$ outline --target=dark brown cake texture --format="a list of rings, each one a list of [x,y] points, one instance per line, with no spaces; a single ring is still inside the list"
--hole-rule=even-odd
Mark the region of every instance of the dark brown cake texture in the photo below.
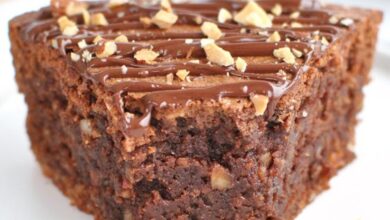
[[[74,205],[100,219],[292,219],[323,190],[327,189],[330,178],[355,158],[352,149],[357,113],[362,109],[363,87],[369,80],[378,29],[383,15],[378,11],[319,4],[315,1],[244,1],[213,0],[172,4],[165,0],[156,5],[132,4],[122,1],[80,3],[76,1],[56,0],[50,7],[19,16],[10,22],[10,36],[17,81],[29,107],[27,125],[33,150],[44,172],[71,200]]]

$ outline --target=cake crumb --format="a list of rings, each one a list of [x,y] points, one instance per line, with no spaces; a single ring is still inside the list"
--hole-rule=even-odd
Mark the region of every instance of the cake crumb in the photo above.
[[[212,189],[220,190],[222,191],[228,189],[232,187],[232,177],[228,170],[227,170],[223,167],[219,165],[215,165],[212,169],[211,174],[211,185]]]

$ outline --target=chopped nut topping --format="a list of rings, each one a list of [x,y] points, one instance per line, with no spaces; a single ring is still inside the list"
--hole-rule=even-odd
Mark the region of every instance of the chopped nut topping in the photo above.
[[[182,81],[185,81],[188,76],[190,73],[190,72],[184,69],[180,69],[182,70],[178,70],[176,74]]]
[[[83,49],[87,47],[88,46],[85,40],[82,40],[78,42],[78,47],[81,49]]]
[[[273,53],[273,55],[277,58],[281,59],[285,62],[289,64],[295,64],[296,62],[295,57],[290,48],[288,47],[282,47],[284,48],[275,49]]]
[[[218,46],[214,43],[208,43],[202,48],[204,49],[207,56],[207,59],[211,62],[221,66],[229,66],[234,64],[234,60],[230,52],[227,51]]]
[[[114,41],[118,43],[128,43],[129,41],[127,37],[128,36],[123,35],[119,35],[121,36],[116,37]]]
[[[321,38],[321,43],[324,45],[329,45],[329,41],[324,37]]]
[[[280,4],[276,4],[271,10],[272,13],[276,16],[280,16],[282,14],[283,10],[281,5]]]
[[[103,46],[103,50],[102,51],[98,51],[96,55],[97,55],[98,58],[105,58],[110,56],[114,54],[117,50],[117,46],[115,42],[111,41],[106,41],[108,42],[105,42]]]
[[[223,190],[224,190],[228,189],[232,187],[232,177],[228,170],[219,165],[215,165],[212,170],[211,173],[211,185],[212,189]]]
[[[171,73],[170,73],[166,75],[166,81],[168,85],[172,85],[173,83],[174,75]]]
[[[300,28],[304,26],[300,23],[298,22],[297,22],[292,22],[291,25],[291,27],[296,28]]]
[[[106,18],[103,13],[99,13],[91,15],[91,24],[94,25],[98,25],[107,26],[109,24]]]
[[[177,22],[178,18],[178,16],[172,13],[162,10],[160,10],[152,19],[152,23],[156,25],[162,29],[167,29],[169,28]]]
[[[152,24],[152,19],[151,19],[148,17],[140,17],[140,22],[146,27],[150,27]]]
[[[126,65],[122,65],[121,68],[121,70],[122,74],[126,74],[128,71],[128,67]]]
[[[71,55],[71,60],[75,62],[78,62],[80,59],[81,58],[80,55],[77,54],[72,52],[70,55]]]
[[[336,16],[332,16],[331,18],[330,16],[329,23],[332,24],[336,24],[340,21],[339,20]]]
[[[54,49],[58,49],[58,41],[56,39],[52,39],[51,41],[51,45]]]
[[[196,16],[194,20],[195,23],[199,25],[202,24],[203,20],[202,17],[198,16]]]
[[[296,11],[297,12],[292,12],[294,13],[290,14],[290,18],[295,19],[299,18],[300,14],[300,12]]]
[[[127,0],[110,0],[108,4],[108,6],[112,8],[113,7],[115,7],[126,4],[130,1]]]
[[[82,13],[83,18],[84,22],[85,25],[89,25],[91,22],[91,18],[90,13],[86,10],[85,9]]]
[[[225,8],[221,8],[218,15],[218,22],[220,23],[224,23],[229,20],[233,19],[233,17],[231,13],[226,9]]]
[[[234,16],[234,20],[238,23],[245,25],[253,26],[261,28],[268,28],[272,26],[272,21],[263,8],[262,8],[256,3],[252,0],[247,3],[247,4],[241,11]]]
[[[292,51],[294,55],[298,58],[301,58],[303,55],[304,54],[300,51],[294,48],[293,47]]]
[[[348,27],[352,25],[353,23],[354,25],[354,20],[350,18],[345,18],[341,20],[340,23],[345,26]]]
[[[159,53],[152,51],[154,50],[148,49],[142,49],[138,51],[137,51],[134,57],[137,61],[144,61],[149,64],[150,63],[152,63],[159,55]]]
[[[245,72],[247,68],[247,64],[245,60],[239,57],[238,57],[235,62],[236,69],[242,72]]]
[[[160,5],[162,9],[168,12],[172,12],[173,11],[172,8],[171,4],[169,0],[161,0],[161,1]]]
[[[67,18],[69,17],[63,16],[59,18],[57,22],[58,22],[60,29],[63,35],[69,36],[73,36],[77,34],[79,30],[75,22],[72,21]]]
[[[89,6],[88,5],[88,4],[81,2],[70,2],[66,7],[66,11],[65,9],[66,15],[71,16],[83,13],[83,11],[87,10]]]
[[[90,62],[92,59],[92,55],[88,50],[84,50],[86,51],[83,51],[82,56],[84,62]]]
[[[202,32],[209,38],[216,40],[220,39],[223,35],[223,34],[216,24],[209,22],[204,22],[202,26],[201,27]]]
[[[275,43],[276,42],[280,42],[281,38],[280,34],[278,33],[280,32],[275,31],[275,33],[274,31],[272,35],[270,35],[270,36],[267,40],[267,42]]]
[[[99,35],[95,37],[93,41],[94,44],[98,44],[99,42],[103,40],[103,38]]]
[[[258,95],[252,94],[250,98],[252,102],[254,105],[256,111],[255,115],[258,116],[263,116],[266,110],[268,105],[269,99],[267,96],[262,95]]]
[[[201,41],[201,46],[202,48],[209,44],[214,44],[215,42],[215,40],[211,39],[201,39],[200,43]]]
[[[195,41],[192,39],[186,39],[185,42],[187,44],[191,44]]]

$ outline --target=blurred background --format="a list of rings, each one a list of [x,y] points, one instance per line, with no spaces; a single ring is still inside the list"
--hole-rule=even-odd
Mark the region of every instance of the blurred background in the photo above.
[[[358,157],[354,163],[342,171],[332,182],[331,190],[324,193],[299,216],[298,220],[390,220],[389,204],[390,190],[390,142],[389,138],[390,126],[390,21],[390,0],[328,0],[327,2],[380,9],[385,11],[385,19],[381,29],[376,58],[375,66],[372,72],[372,82],[366,89],[366,98],[364,111],[360,115],[361,123],[357,129],[356,150]],[[49,0],[0,0],[0,93],[0,219],[9,220],[44,220],[48,219],[65,220],[77,219],[82,220],[91,220],[91,217],[82,213],[70,205],[68,200],[43,176],[29,148],[29,142],[24,127],[26,112],[23,97],[18,94],[15,82],[11,56],[9,52],[8,27],[8,21],[15,16],[28,11],[38,9],[49,4]]]

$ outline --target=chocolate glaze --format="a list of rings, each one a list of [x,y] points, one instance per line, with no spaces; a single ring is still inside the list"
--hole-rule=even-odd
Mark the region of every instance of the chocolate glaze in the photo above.
[[[41,10],[42,16],[24,27],[25,40],[50,44],[52,40],[56,41],[61,54],[67,57],[69,66],[77,71],[87,79],[104,86],[114,97],[116,107],[122,112],[124,133],[129,136],[142,136],[152,117],[153,110],[157,108],[178,107],[186,105],[193,101],[201,100],[219,100],[223,98],[247,98],[252,94],[262,94],[271,98],[265,117],[270,118],[274,114],[274,110],[278,101],[295,82],[307,69],[307,65],[324,50],[324,46],[318,41],[313,40],[309,33],[318,31],[320,37],[324,37],[331,43],[336,41],[342,26],[329,24],[330,15],[326,10],[322,10],[315,2],[307,2],[303,5],[300,0],[269,0],[257,1],[268,13],[277,2],[283,6],[283,14],[274,18],[272,28],[264,29],[244,27],[233,22],[222,24],[218,23],[216,19],[220,8],[225,8],[231,11],[239,11],[245,3],[237,1],[208,0],[200,3],[185,3],[173,5],[174,12],[179,16],[178,25],[191,25],[199,27],[193,20],[199,16],[204,21],[211,21],[217,24],[224,33],[224,37],[217,41],[218,45],[228,51],[235,57],[272,57],[274,50],[285,46],[297,49],[304,52],[304,57],[295,65],[290,65],[282,62],[250,64],[245,73],[238,72],[234,67],[223,67],[207,63],[205,54],[200,45],[200,40],[205,37],[201,32],[187,31],[161,31],[156,26],[146,27],[139,21],[140,17],[146,16],[151,17],[159,10],[159,6],[143,7],[129,4],[110,9],[104,5],[95,5],[90,9],[91,13],[103,12],[109,22],[109,26],[84,26],[80,15],[72,18],[78,22],[80,32],[76,36],[68,37],[62,35],[56,23],[57,18],[51,16],[48,7]],[[181,69],[189,70],[192,77],[222,76],[228,74],[232,77],[236,77],[238,81],[218,85],[199,87],[193,87],[152,82],[141,80],[150,77],[164,77]],[[100,49],[103,45],[93,45],[92,40],[99,35],[108,40],[113,39],[120,35],[121,31],[125,31],[130,43],[117,43],[118,49],[117,54],[105,59],[99,59],[94,56],[90,62],[73,62],[70,58],[70,51],[81,55],[86,51],[93,53]],[[124,97],[131,93],[140,93],[145,94],[139,101],[143,107],[143,114],[139,116],[126,112],[124,105]],[[133,57],[134,53],[143,48],[151,48],[161,54],[156,63],[152,64],[137,63]],[[283,39],[278,43],[271,43],[265,42],[273,31],[278,31]],[[284,23],[289,24],[297,21],[305,26],[300,28],[282,27]],[[77,45],[80,40],[84,40],[90,45],[86,48],[80,50]],[[300,18],[292,19],[289,14],[296,11],[300,11]],[[281,76],[279,70],[284,70],[287,74]],[[185,39],[193,39],[192,43],[186,43]],[[189,62],[194,59],[199,60],[199,63]],[[123,73],[122,66],[126,66],[127,71]]]

